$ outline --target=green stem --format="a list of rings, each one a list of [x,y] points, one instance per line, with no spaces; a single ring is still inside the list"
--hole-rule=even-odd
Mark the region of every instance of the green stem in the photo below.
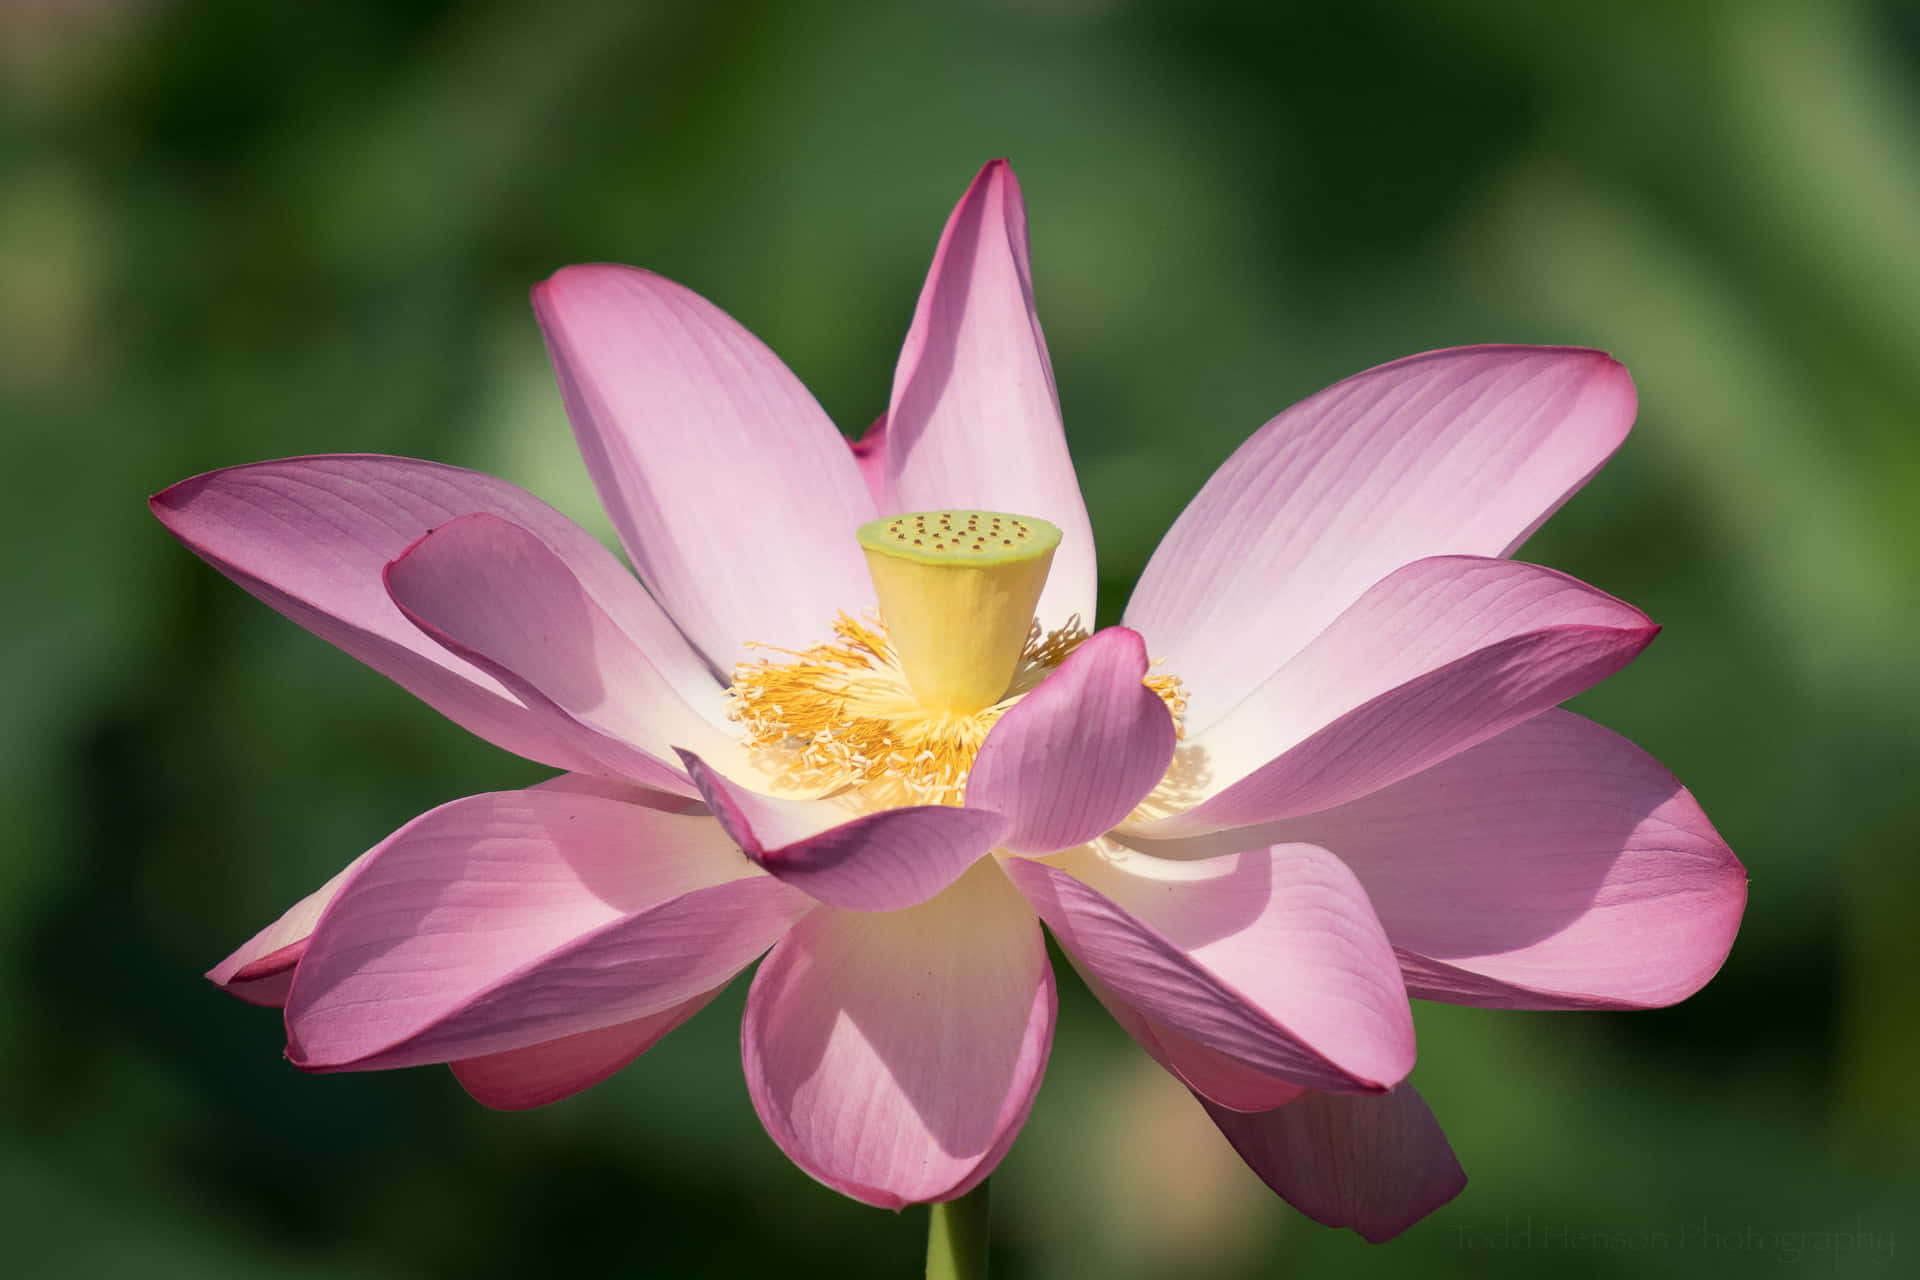
[[[988,1273],[988,1254],[990,1201],[988,1180],[984,1180],[973,1189],[957,1199],[930,1205],[926,1280],[984,1280]]]

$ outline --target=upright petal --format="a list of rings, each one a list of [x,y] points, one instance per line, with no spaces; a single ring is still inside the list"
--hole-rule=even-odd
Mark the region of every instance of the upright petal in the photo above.
[[[1404,1078],[1414,1062],[1414,1036],[1409,1005],[1391,947],[1353,874],[1326,850],[1299,845],[1260,849],[1199,862],[1168,861],[1125,851],[1082,848],[1049,860],[1007,859],[1003,868],[1083,971],[1141,1015],[1257,1071],[1309,1088],[1380,1093]]]
[[[1262,829],[1261,838],[1313,841],[1336,851],[1360,879],[1401,956],[1410,991],[1421,998],[1473,1005],[1522,1008],[1647,1007],[1671,1004],[1698,990],[1719,968],[1731,947],[1746,902],[1747,874],[1694,799],[1665,769],[1625,738],[1569,712],[1550,711],[1396,785],[1339,808]]]
[[[555,732],[573,734],[581,752],[601,762],[601,768],[656,788],[689,791],[674,752],[680,746],[725,756],[736,751],[735,741],[689,705],[643,651],[594,600],[565,564],[527,530],[492,515],[476,514],[457,519],[429,533],[387,568],[384,579],[395,602],[410,620],[449,649],[503,681],[528,707],[551,717]]]
[[[525,1110],[559,1101],[604,1080],[626,1066],[707,1005],[725,988],[725,983],[659,1013],[517,1049],[453,1061],[449,1065],[457,1080],[479,1103],[498,1110]]]
[[[1312,1093],[1275,1110],[1255,1115],[1233,1111],[1202,1100],[1202,1105],[1240,1155],[1270,1187],[1306,1215],[1329,1227],[1349,1227],[1376,1244],[1394,1237],[1459,1194],[1467,1180],[1435,1117],[1412,1086],[1404,1083],[1387,1094],[1370,1097]]]
[[[1335,806],[1397,781],[1535,715],[1611,674],[1640,652],[1659,630],[1640,611],[1560,573],[1512,561],[1442,556],[1408,565],[1369,590],[1293,660],[1189,745],[1188,769],[1204,778],[1202,797],[1192,808],[1134,828],[1150,840],[1252,825]]]
[[[1004,816],[988,810],[941,805],[903,806],[855,816],[831,801],[790,799],[757,794],[728,780],[693,753],[682,752],[686,767],[719,824],[749,858],[779,879],[832,906],[861,911],[893,911],[923,903],[946,888],[999,842],[1008,825]]]
[[[887,1208],[958,1197],[987,1176],[1005,1153],[1028,1115],[1044,1069],[1055,1020],[1055,990],[1037,920],[991,863],[982,862],[941,895],[918,907],[888,914],[819,910],[782,939],[756,973],[748,998],[741,1040],[748,1087],[761,1120],[777,1144],[812,1177],[865,1203]]]
[[[875,514],[873,502],[842,437],[808,392],[771,351],[721,310],[692,292],[649,272],[609,265],[567,267],[533,291],[533,301],[588,470],[643,581],[720,673],[746,658],[743,643],[757,641],[798,648],[825,638],[836,611],[871,608],[873,592],[852,532]]]
[[[1599,468],[1625,436],[1636,410],[1635,390],[1624,368],[1602,353],[1575,349],[1483,346],[1416,355],[1348,378],[1279,414],[1236,451],[1188,506],[1151,558],[1123,618],[1146,635],[1150,650],[1180,674],[1188,689],[1190,728],[1202,730],[1300,650],[1371,585],[1409,561],[1441,554],[1507,556]]]
[[[1037,687],[998,720],[980,748],[968,778],[966,802],[1009,815],[1013,827],[1002,841],[1008,849],[1025,853],[1050,853],[1100,837],[1121,821],[1161,781],[1176,746],[1175,728],[1165,703],[1143,683],[1149,660],[1139,634],[1124,628],[1108,628],[1089,638]]]
[[[868,428],[858,440],[849,442],[850,448],[877,508],[883,503],[886,490],[887,418],[883,413]]]
[[[1040,517],[1057,525],[1064,535],[1037,611],[1045,627],[1057,627],[1073,614],[1092,626],[1097,582],[1091,530],[1067,448],[1051,367],[1034,305],[1025,210],[1018,183],[1008,163],[1001,159],[984,166],[946,225],[897,365],[886,429],[883,512],[960,508],[999,510]]]
[[[577,576],[588,593],[645,651],[671,684],[706,715],[722,716],[720,687],[658,607],[611,553],[566,517],[526,492],[490,476],[429,462],[367,454],[268,461],[204,474],[177,484],[150,500],[155,515],[185,545],[259,599],[392,679],[464,727],[510,751],[562,768],[593,767],[573,742],[487,674],[427,638],[398,611],[381,583],[384,567],[430,530],[466,513],[489,512],[526,528]]]
[[[811,901],[755,869],[708,817],[674,814],[589,794],[539,789],[477,796],[450,803],[410,823],[373,852],[336,895],[312,935],[287,1001],[288,1058],[308,1070],[365,1070],[471,1058],[523,1048],[662,1012],[722,984],[811,909]]]

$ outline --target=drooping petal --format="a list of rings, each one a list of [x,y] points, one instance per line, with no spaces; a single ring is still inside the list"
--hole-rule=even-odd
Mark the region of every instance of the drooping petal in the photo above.
[[[1458,1195],[1467,1180],[1435,1117],[1411,1085],[1403,1083],[1387,1094],[1372,1097],[1311,1093],[1276,1110],[1254,1114],[1238,1112],[1201,1100],[1208,1113],[1244,1160],[1270,1187],[1307,1216],[1329,1227],[1349,1227],[1376,1244],[1394,1237]]]
[[[1286,1104],[1306,1092],[1304,1087],[1265,1073],[1153,1021],[1125,1001],[1088,972],[1069,951],[1068,957],[1090,990],[1115,1019],[1155,1061],[1202,1098],[1239,1111],[1264,1111]]]
[[[1096,572],[1091,530],[1065,441],[1054,380],[1034,305],[1025,210],[1017,180],[1004,159],[984,166],[946,224],[896,368],[884,449],[885,512],[954,508],[998,510],[1047,519],[1064,533],[1037,611],[1044,626],[1053,629],[1075,614],[1089,627],[1095,614]]]
[[[1188,810],[1138,826],[1139,834],[1154,839],[1257,824],[1335,806],[1397,781],[1540,713],[1621,668],[1647,645],[1659,629],[1633,607],[1555,571],[1517,562],[1466,557],[1438,557],[1405,566],[1368,591],[1295,658],[1190,745],[1188,769],[1210,777],[1202,799]]]
[[[1377,1092],[1392,1087],[1410,1071],[1415,1053],[1411,1014],[1395,957],[1359,883],[1334,855],[1309,845],[1258,849],[1199,862],[1168,861],[1123,850],[1076,849],[1048,861],[1008,859],[1003,868],[1085,974],[1147,1018],[1266,1075],[1312,1088]]]
[[[871,608],[872,592],[852,531],[875,515],[874,504],[843,439],[805,388],[771,351],[724,312],[693,292],[648,272],[609,264],[566,267],[533,291],[534,310],[544,331],[567,409],[591,475],[641,578],[717,670],[724,673],[747,657],[743,644],[758,641],[798,648],[825,638],[836,611]]]
[[[1602,353],[1577,349],[1483,346],[1416,355],[1348,378],[1279,414],[1236,451],[1187,507],[1153,555],[1123,615],[1188,687],[1190,729],[1200,732],[1301,649],[1372,584],[1413,560],[1445,553],[1505,557],[1594,473],[1625,437],[1637,407],[1633,385],[1624,368]]]
[[[175,485],[151,499],[151,510],[181,542],[259,599],[392,679],[464,727],[510,751],[560,768],[593,767],[574,742],[485,673],[428,639],[397,610],[382,584],[382,569],[429,530],[470,512],[490,512],[528,529],[580,580],[588,594],[640,645],[670,683],[705,715],[722,718],[721,687],[630,573],[588,533],[526,491],[490,476],[429,462],[367,454],[268,461],[204,474]]]
[[[1149,1023],[1163,1054],[1163,1064],[1201,1099],[1235,1111],[1265,1111],[1285,1104],[1307,1092],[1304,1087],[1263,1072],[1162,1025]]]
[[[526,1110],[558,1101],[597,1084],[624,1068],[704,1007],[725,988],[723,984],[662,1012],[518,1049],[453,1061],[448,1065],[463,1088],[481,1104],[499,1110]]]
[[[966,802],[1008,815],[1013,824],[1001,843],[1011,851],[1048,854],[1101,836],[1122,820],[1161,781],[1176,746],[1175,728],[1165,703],[1143,683],[1149,661],[1140,635],[1124,628],[1108,628],[1090,637],[1038,686],[998,719],[980,748],[968,778]]]
[[[205,976],[230,993],[255,1004],[277,1007],[284,1006],[296,968],[315,925],[342,885],[374,851],[369,849],[209,971]],[[535,785],[531,790],[551,790],[610,797],[671,813],[698,806],[698,802],[682,796],[649,790],[622,780],[590,775],[563,774]]]
[[[807,898],[754,868],[711,820],[558,789],[480,795],[450,803],[410,823],[372,852],[323,914],[297,971],[287,1006],[290,1060],[308,1070],[374,1069],[471,1058],[534,1045],[662,1012],[728,980],[813,907]]]
[[[743,1060],[754,1107],[775,1142],[811,1176],[849,1196],[884,1209],[960,1196],[992,1172],[1026,1119],[1045,1067],[1055,1019],[1055,989],[1037,920],[992,864],[983,861],[941,895],[918,907],[890,914],[820,910],[799,924],[762,963],[750,988],[742,1034]]]
[[[607,770],[659,789],[687,791],[673,751],[682,746],[726,756],[736,749],[732,739],[688,705],[637,644],[601,609],[563,562],[527,530],[487,513],[458,518],[424,536],[385,570],[386,586],[403,614],[439,642],[501,680],[529,707],[550,717],[556,733],[573,733],[581,750]]]
[[[1695,992],[1718,970],[1732,944],[1746,900],[1747,874],[1689,792],[1663,767],[1625,738],[1570,712],[1547,712],[1416,776],[1342,807],[1261,829],[1260,838],[1313,841],[1335,851],[1358,875],[1401,956],[1410,992],[1422,998],[1474,1005],[1521,1008],[1648,1007],[1671,1004]]]
[[[894,911],[926,901],[946,888],[999,843],[1009,824],[1003,816],[989,810],[938,805],[905,806],[854,816],[832,801],[790,799],[759,794],[733,783],[692,752],[681,753],[686,769],[722,828],[749,858],[779,879],[832,906],[860,911]]]
[[[371,849],[349,864],[311,894],[300,900],[205,975],[228,992],[257,1005],[279,1007],[285,1004],[297,964],[306,951],[308,940],[319,918],[346,881],[372,853]]]

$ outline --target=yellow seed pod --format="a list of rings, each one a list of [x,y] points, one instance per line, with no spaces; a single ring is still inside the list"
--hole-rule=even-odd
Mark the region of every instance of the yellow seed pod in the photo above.
[[[864,552],[892,646],[916,696],[927,709],[971,714],[1003,698],[1029,635],[1036,605],[1062,535],[1055,525],[1036,518],[990,511],[940,510],[884,517],[861,526],[856,535]]]

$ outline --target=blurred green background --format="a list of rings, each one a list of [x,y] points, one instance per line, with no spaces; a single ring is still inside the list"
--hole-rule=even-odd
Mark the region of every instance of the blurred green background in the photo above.
[[[1640,662],[1577,705],[1646,746],[1693,788],[1753,874],[1747,923],[1721,977],[1678,1009],[1634,1015],[1492,1013],[1421,1005],[1421,1084],[1473,1179],[1461,1199],[1382,1249],[1308,1223],[1269,1195],[1068,976],[1049,1081],[995,1186],[1000,1277],[1358,1275],[1897,1274],[1920,1247],[1920,999],[1920,660],[1920,10],[1903,2],[1174,4],[1057,0],[935,5],[10,0],[0,7],[0,391],[8,705],[0,733],[0,1235],[13,1276],[913,1275],[924,1214],[870,1211],[809,1182],[757,1128],[736,1062],[743,985],[613,1081],[549,1110],[509,1117],[479,1109],[441,1069],[308,1079],[283,1063],[277,1018],[219,994],[199,973],[360,850],[439,801],[539,778],[243,595],[163,535],[143,499],[191,472],[284,454],[365,450],[433,457],[509,476],[603,529],[570,442],[525,291],[561,264],[601,258],[650,266],[718,301],[780,353],[848,431],[875,416],[942,220],[982,160],[1010,154],[1030,200],[1037,296],[1103,561],[1103,620],[1111,620],[1157,538],[1216,463],[1273,412],[1351,371],[1422,348],[1495,340],[1599,345],[1637,376],[1642,416],[1625,450],[1524,552],[1642,605],[1668,629]]]

